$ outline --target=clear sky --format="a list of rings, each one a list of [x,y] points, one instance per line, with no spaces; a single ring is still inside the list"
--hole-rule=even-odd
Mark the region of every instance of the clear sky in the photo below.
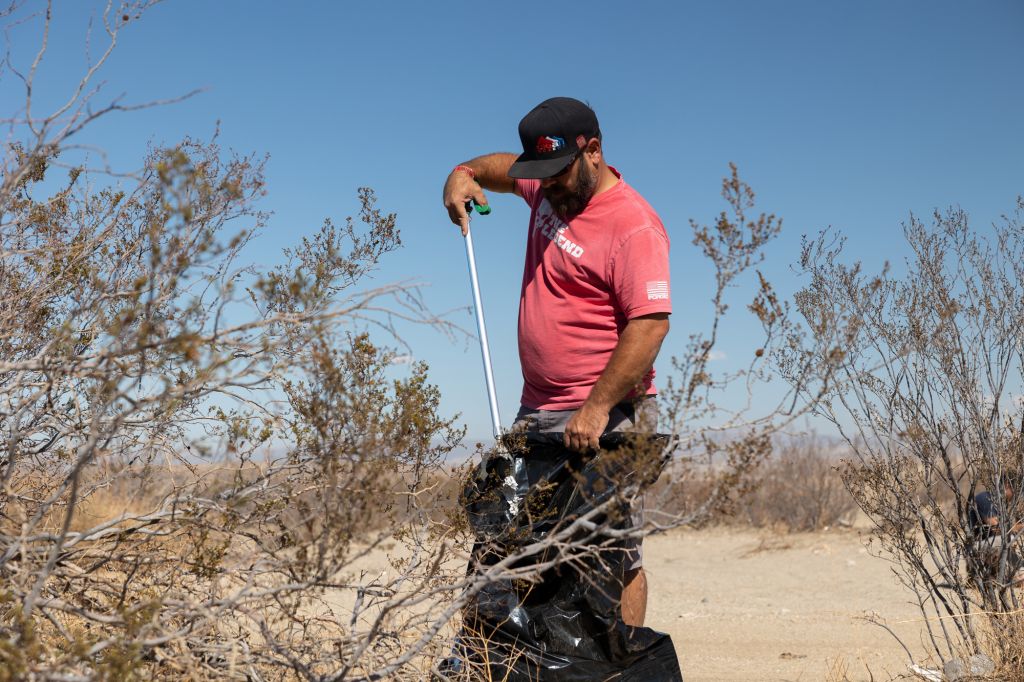
[[[462,241],[441,205],[441,185],[453,165],[486,151],[517,151],[520,116],[546,97],[568,95],[589,101],[600,118],[607,157],[659,212],[672,240],[674,315],[658,371],[708,319],[710,271],[690,242],[689,218],[709,223],[723,207],[718,188],[731,160],[758,194],[759,208],[784,217],[783,236],[771,247],[765,272],[787,295],[801,285],[789,269],[798,257],[800,237],[831,225],[848,236],[849,254],[873,266],[905,256],[899,224],[909,216],[958,203],[983,227],[1008,211],[1024,188],[1024,2],[1002,1],[732,2],[304,2],[167,0],[126,31],[105,76],[105,91],[135,101],[171,97],[201,86],[206,92],[181,104],[110,118],[82,140],[107,149],[116,166],[137,167],[148,142],[173,143],[186,134],[208,138],[219,120],[224,147],[269,154],[268,195],[262,206],[275,214],[249,256],[268,265],[329,216],[339,220],[357,211],[356,187],[373,186],[382,209],[397,212],[405,248],[389,257],[375,276],[376,284],[411,279],[427,283],[426,300],[436,312],[472,304]],[[493,216],[476,219],[474,232],[503,420],[515,414],[521,383],[515,325],[528,211],[520,199],[495,196]],[[490,427],[478,348],[472,340],[452,344],[434,331],[409,328],[407,338],[443,392],[445,412],[461,412],[471,439],[488,437]],[[101,3],[57,1],[57,18],[39,99],[65,94],[84,63],[84,26]],[[757,325],[741,310],[750,293],[741,290],[723,340],[721,366],[747,364]],[[10,33],[12,58],[25,66],[38,35],[28,26]],[[19,106],[10,80],[0,84],[3,117]],[[462,311],[454,319],[472,330],[472,312]]]

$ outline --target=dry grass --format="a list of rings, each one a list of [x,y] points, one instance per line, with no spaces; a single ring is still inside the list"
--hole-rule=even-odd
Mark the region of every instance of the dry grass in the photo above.
[[[839,656],[832,659],[828,664],[828,670],[826,678],[827,682],[849,682],[849,664],[845,657]]]
[[[844,486],[838,467],[839,461],[834,453],[816,438],[777,446],[772,455],[754,474],[749,484],[730,499],[721,501],[717,512],[707,519],[709,525],[723,524],[770,529],[780,532],[808,532],[851,523],[857,511],[857,505]],[[710,479],[687,476],[677,467],[670,467],[647,495],[647,508],[674,514],[684,514],[692,512],[696,503],[708,498]]]
[[[728,505],[730,513],[714,515],[708,523],[771,529],[780,532],[807,532],[849,523],[858,508],[842,484],[835,457],[813,441],[781,447],[758,471],[749,490]],[[239,470],[229,467],[206,464],[189,471],[182,467],[169,469],[158,477],[148,477],[145,484],[135,476],[96,472],[95,478],[111,482],[78,502],[70,530],[81,530],[123,515],[143,513],[157,508],[177,483],[191,477],[201,477],[207,490],[214,491],[229,478],[239,475]],[[416,493],[422,502],[415,507],[429,510],[432,521],[451,524],[460,522],[460,497],[467,469],[465,465],[428,475],[419,485]],[[674,480],[671,465],[647,494],[647,507],[669,513],[687,513],[694,502],[705,500],[708,486],[698,479]],[[382,529],[408,513],[408,487],[402,476],[394,475],[390,485],[391,497],[380,502],[379,512],[363,529],[368,533]],[[56,516],[47,524],[56,527],[60,519]]]
[[[1024,682],[1024,610],[1020,609],[1004,613],[989,613],[983,627],[982,640],[985,651],[992,652],[996,659],[996,670],[990,679],[1002,682]]]

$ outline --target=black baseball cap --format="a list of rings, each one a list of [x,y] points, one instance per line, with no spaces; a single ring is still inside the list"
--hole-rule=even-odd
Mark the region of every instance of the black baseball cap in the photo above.
[[[578,100],[566,97],[556,97],[544,101],[528,113],[519,123],[519,133],[524,151],[508,171],[510,178],[541,179],[557,175],[573,161],[586,141],[593,137],[600,137],[600,131],[596,115],[590,107]]]

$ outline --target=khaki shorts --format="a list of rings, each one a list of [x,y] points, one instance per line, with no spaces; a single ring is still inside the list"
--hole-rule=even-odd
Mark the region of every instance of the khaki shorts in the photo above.
[[[603,433],[643,432],[648,433],[657,433],[658,419],[657,403],[653,396],[646,396],[637,400],[620,403],[609,412],[609,422]],[[521,406],[510,431],[528,434],[553,434],[564,433],[565,426],[576,410],[540,410]],[[627,540],[627,557],[625,563],[626,570],[636,570],[642,567],[642,538]],[[630,517],[631,523],[628,528],[640,527],[644,524],[643,505],[644,500],[642,494],[633,501]]]
[[[636,431],[653,433],[657,432],[658,420],[657,402],[652,395],[634,401],[619,403],[609,413],[609,422],[603,433],[631,432]],[[522,405],[511,428],[512,432],[539,433],[547,434],[564,432],[566,424],[577,410],[539,410]]]

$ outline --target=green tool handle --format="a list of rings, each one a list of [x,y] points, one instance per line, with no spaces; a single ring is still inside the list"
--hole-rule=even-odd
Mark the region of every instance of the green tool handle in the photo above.
[[[471,214],[474,206],[480,215],[488,215],[491,210],[489,205],[485,204],[481,205],[474,199],[466,202],[465,207],[467,214]]]

